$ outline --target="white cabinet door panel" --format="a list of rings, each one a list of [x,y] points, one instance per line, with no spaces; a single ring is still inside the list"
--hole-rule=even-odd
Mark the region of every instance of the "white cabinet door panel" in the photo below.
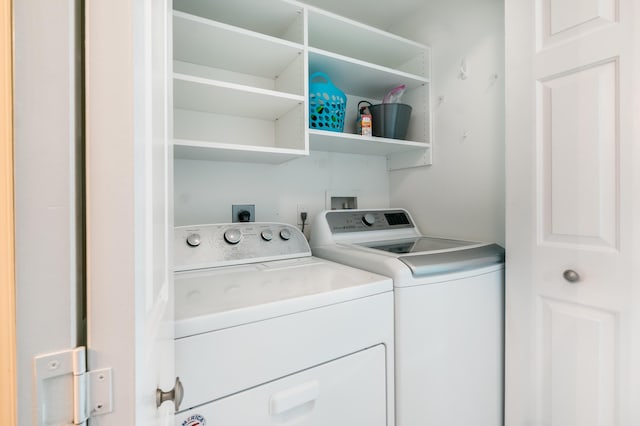
[[[538,34],[545,46],[572,37],[578,36],[617,21],[617,0],[544,0],[539,7],[541,14],[538,21],[539,27]]]
[[[591,426],[615,424],[615,393],[616,359],[619,352],[616,343],[617,319],[613,313],[569,303],[543,298],[540,304],[541,335],[540,350],[541,368],[543,372],[540,383],[542,424],[547,424]]]
[[[617,109],[618,101],[618,63],[612,60],[546,79],[538,83],[539,131],[538,138],[539,195],[541,193],[539,222],[541,243],[562,242],[572,244],[617,248],[619,178],[617,164],[619,154]]]

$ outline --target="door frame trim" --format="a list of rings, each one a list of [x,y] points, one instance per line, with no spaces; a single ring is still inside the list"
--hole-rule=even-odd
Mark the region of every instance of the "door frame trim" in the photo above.
[[[0,189],[0,267],[0,349],[0,363],[3,367],[0,371],[0,385],[3,390],[0,394],[0,424],[17,424],[17,412],[16,345],[15,290],[14,199],[13,162],[13,84],[12,71],[13,65],[12,42],[12,0],[2,0],[0,4],[0,71]]]

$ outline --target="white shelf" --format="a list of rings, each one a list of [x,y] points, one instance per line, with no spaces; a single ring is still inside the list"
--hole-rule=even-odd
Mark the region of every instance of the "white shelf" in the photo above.
[[[280,164],[290,160],[302,157],[307,156],[308,152],[304,150],[277,148],[261,147],[257,147],[210,142],[206,142],[175,139],[173,143],[174,149],[174,158],[199,160],[218,161],[247,162],[273,164]]]
[[[429,83],[429,79],[427,78],[380,66],[319,49],[309,47],[309,74],[320,71],[329,75],[336,86],[351,94],[374,99],[381,99],[392,88],[402,84],[407,85],[407,90],[411,90]]]
[[[174,0],[173,29],[174,74],[173,89],[174,154],[176,158],[277,164],[307,155],[310,150],[385,156],[390,170],[431,164],[430,87],[430,51],[429,47],[292,0]],[[379,102],[391,88],[404,84],[407,88],[401,102],[412,105],[413,110],[407,134],[412,141],[380,138],[308,129],[308,75],[318,71],[328,74],[334,84],[346,93],[351,103],[364,99]],[[347,111],[348,131],[352,131],[356,110],[354,106]]]
[[[174,41],[173,45],[174,59],[194,64],[272,79],[276,78],[299,56],[303,54],[304,50],[303,45],[283,40],[181,12],[174,12],[173,25]]]
[[[395,153],[429,149],[431,145],[427,143],[376,137],[369,137],[352,134],[317,130],[309,130],[309,141],[311,150],[370,155],[385,156]]]
[[[173,9],[199,16],[263,34],[303,44],[304,36],[302,24],[302,7],[285,2],[279,1],[234,0],[230,1],[226,0],[173,0]]]
[[[401,70],[425,77],[428,77],[430,65],[428,61],[428,55],[429,47],[337,15],[311,7],[309,7],[309,46],[317,48],[393,69]]]
[[[250,87],[180,74],[174,74],[174,107],[182,109],[228,115],[256,118],[274,121],[305,101],[304,97],[270,90]]]
[[[313,130],[309,130],[309,142],[311,150],[366,155],[383,156],[387,158],[387,170],[395,170],[424,166],[432,164],[432,155],[431,144],[427,143],[375,137],[365,137],[352,134]]]

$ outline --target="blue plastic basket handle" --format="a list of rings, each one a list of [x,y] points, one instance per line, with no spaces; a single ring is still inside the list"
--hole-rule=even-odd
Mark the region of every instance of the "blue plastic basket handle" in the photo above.
[[[324,78],[327,82],[329,85],[333,86],[333,84],[331,80],[328,75],[322,72],[315,72],[310,76],[309,81],[312,82],[315,78],[320,77]]]

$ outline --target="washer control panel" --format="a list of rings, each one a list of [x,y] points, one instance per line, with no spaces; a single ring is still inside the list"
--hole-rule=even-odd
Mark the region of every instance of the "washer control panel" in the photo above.
[[[312,256],[309,245],[303,234],[295,227],[287,224],[247,222],[247,223],[216,224],[176,227],[174,234],[174,254],[175,270],[179,271],[257,262],[308,256]]]
[[[366,231],[376,231],[403,228],[413,228],[414,226],[409,215],[405,210],[398,209],[388,210],[342,210],[330,211],[326,213],[326,219],[331,233],[359,232]]]

